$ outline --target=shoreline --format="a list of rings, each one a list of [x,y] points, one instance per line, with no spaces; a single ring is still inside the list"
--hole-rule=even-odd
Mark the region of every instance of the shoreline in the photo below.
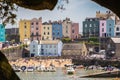
[[[72,64],[72,59],[30,59],[20,58],[22,59],[18,59],[13,61],[9,61],[10,65],[13,66],[13,65],[21,67],[22,66],[27,66],[25,67],[34,66],[38,66],[43,65],[41,66],[49,67],[50,65],[54,65],[56,67],[64,67],[65,64]]]

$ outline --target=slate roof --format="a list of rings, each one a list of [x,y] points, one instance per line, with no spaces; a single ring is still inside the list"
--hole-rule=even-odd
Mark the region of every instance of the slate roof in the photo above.
[[[63,45],[63,50],[78,50],[82,49],[83,45],[82,43],[68,43]]]
[[[111,40],[115,43],[120,43],[120,38],[111,38]]]

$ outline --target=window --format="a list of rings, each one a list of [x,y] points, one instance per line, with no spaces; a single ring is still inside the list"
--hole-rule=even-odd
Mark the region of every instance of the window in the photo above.
[[[44,28],[45,30],[45,27]]]
[[[35,24],[33,23],[32,21],[31,25]]]
[[[44,31],[44,36],[46,34]]]
[[[90,24],[90,27],[92,27],[92,24]]]
[[[104,23],[102,23],[102,26],[104,26]]]
[[[87,24],[85,24],[85,27],[87,27]]]
[[[66,32],[67,33],[68,33],[67,29]]]
[[[59,31],[57,34],[59,35]]]
[[[26,28],[26,26],[23,27]]]
[[[38,25],[38,22],[36,22],[36,25]]]
[[[35,45],[33,45],[33,48],[35,48]]]
[[[48,29],[49,31],[49,26]]]
[[[104,28],[102,28],[102,32],[104,32]]]
[[[34,35],[34,33],[30,34],[33,35]]]
[[[49,31],[48,34],[49,36]]]
[[[36,27],[36,30],[38,30],[38,27]]]
[[[116,31],[119,31],[119,27],[118,28],[117,26]]]
[[[74,33],[74,30],[72,30],[72,33]]]
[[[26,21],[24,24],[26,25]]]
[[[39,35],[37,31],[36,33],[37,37]]]
[[[35,52],[35,49],[33,49],[33,52]]]
[[[108,25],[111,26],[111,24]]]
[[[27,36],[25,33],[25,38]]]
[[[111,28],[109,28],[110,33],[111,32]]]
[[[52,34],[55,35],[55,33]]]

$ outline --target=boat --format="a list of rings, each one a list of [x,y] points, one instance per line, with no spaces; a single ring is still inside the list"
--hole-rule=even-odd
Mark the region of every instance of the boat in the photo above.
[[[28,69],[27,68],[26,66],[21,66],[21,71],[24,72]]]
[[[45,71],[45,66],[41,66],[41,65],[37,67],[37,71],[40,72],[41,72]]]
[[[49,72],[55,72],[56,70],[56,68],[52,66],[49,67]]]
[[[74,74],[75,72],[74,68],[72,67],[67,67],[67,74]]]
[[[27,72],[33,72],[34,71],[34,67],[30,66],[31,67],[27,67]]]
[[[20,68],[16,67],[12,67],[15,72],[20,72],[22,70]]]

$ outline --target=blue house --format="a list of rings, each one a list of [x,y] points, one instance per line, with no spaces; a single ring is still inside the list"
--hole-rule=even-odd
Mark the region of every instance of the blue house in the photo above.
[[[53,22],[55,23],[52,23],[52,34],[53,40],[56,39],[61,39],[62,37],[62,24],[57,22]]]
[[[114,37],[114,31],[115,21],[111,19],[107,19],[106,22],[106,31],[107,37]]]
[[[99,37],[99,18],[86,18],[84,22],[83,20],[83,35],[85,38],[94,37]]]
[[[5,28],[1,23],[0,26],[0,42],[5,42]]]

